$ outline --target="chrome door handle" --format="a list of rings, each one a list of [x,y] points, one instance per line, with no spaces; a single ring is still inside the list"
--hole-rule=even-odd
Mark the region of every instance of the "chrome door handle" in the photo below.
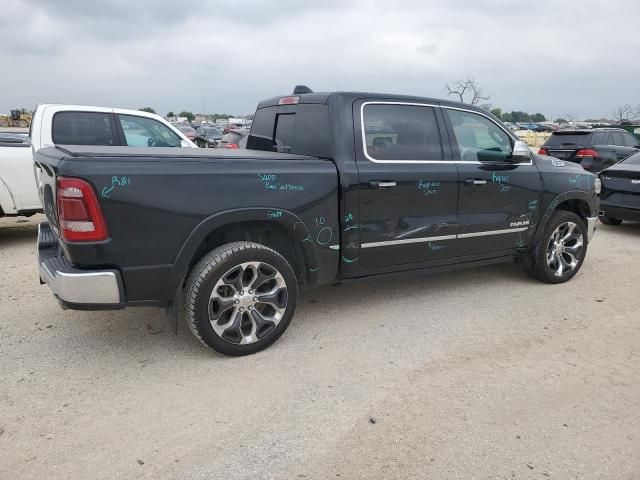
[[[369,186],[372,188],[382,188],[380,189],[389,188],[393,188],[397,186],[397,183],[394,181],[369,181]]]
[[[475,186],[480,185],[484,185],[488,182],[484,179],[472,179],[468,178],[464,180],[464,184],[467,186]]]

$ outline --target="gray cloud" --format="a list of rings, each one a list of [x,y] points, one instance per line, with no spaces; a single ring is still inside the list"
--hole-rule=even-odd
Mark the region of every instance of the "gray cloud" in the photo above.
[[[605,6],[594,0],[515,2],[499,0],[405,0],[396,2],[367,0],[308,2],[297,0],[184,0],[180,2],[156,0],[93,2],[78,0],[15,0],[4,5],[0,25],[4,40],[0,44],[0,65],[16,74],[0,76],[0,112],[45,101],[120,106],[134,108],[150,105],[160,111],[189,109],[213,111],[250,112],[261,98],[289,92],[295,84],[305,83],[317,90],[359,90],[392,92],[444,97],[444,83],[469,74],[475,76],[492,96],[492,103],[508,110],[540,111],[552,117],[569,112],[579,116],[607,116],[618,103],[640,104],[640,96],[635,83],[640,67],[632,58],[640,42],[630,25],[640,20],[640,3],[612,0]],[[615,36],[607,35],[604,26],[618,25]]]

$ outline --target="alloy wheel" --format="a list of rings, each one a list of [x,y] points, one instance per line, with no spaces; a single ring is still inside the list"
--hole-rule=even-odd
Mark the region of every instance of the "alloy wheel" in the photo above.
[[[562,277],[567,275],[577,267],[582,259],[584,246],[583,235],[577,227],[577,223],[569,221],[561,224],[555,229],[550,238],[548,243],[546,256],[547,264],[555,277]]]
[[[267,263],[255,261],[240,264],[232,268],[222,275],[215,285],[210,296],[208,310],[210,323],[216,335],[228,342],[240,345],[245,345],[257,342],[275,329],[282,319],[287,307],[287,285],[281,273],[275,268]]]

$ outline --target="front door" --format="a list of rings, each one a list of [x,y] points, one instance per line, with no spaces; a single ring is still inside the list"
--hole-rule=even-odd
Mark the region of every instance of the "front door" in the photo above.
[[[454,159],[458,160],[459,190],[459,204],[458,217],[459,227],[457,249],[460,255],[491,254],[525,247],[526,231],[533,226],[538,208],[541,185],[539,172],[533,162],[518,164],[510,162],[514,139],[509,133],[487,115],[462,109],[442,107],[449,129]]]
[[[357,226],[360,239],[359,264],[362,269],[380,268],[405,265],[409,268],[412,264],[451,257],[457,232],[458,175],[455,163],[451,162],[451,152],[446,135],[441,135],[444,125],[439,108],[433,105],[390,102],[358,102],[354,105],[357,161],[359,180],[359,193]]]

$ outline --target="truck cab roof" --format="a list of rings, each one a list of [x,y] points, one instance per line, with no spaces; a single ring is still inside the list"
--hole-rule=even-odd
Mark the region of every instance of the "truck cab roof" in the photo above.
[[[362,92],[317,92],[285,95],[274,97],[261,101],[258,105],[258,109],[266,107],[270,107],[289,104],[329,104],[335,99],[340,99],[344,101],[354,101],[358,99],[365,98],[373,100],[402,102],[413,103],[425,103],[449,106],[463,108],[467,110],[473,110],[482,112],[486,114],[486,111],[478,107],[468,104],[442,99],[409,95],[403,95],[382,93]],[[283,103],[283,99],[289,99],[291,98],[297,99],[288,103]]]

